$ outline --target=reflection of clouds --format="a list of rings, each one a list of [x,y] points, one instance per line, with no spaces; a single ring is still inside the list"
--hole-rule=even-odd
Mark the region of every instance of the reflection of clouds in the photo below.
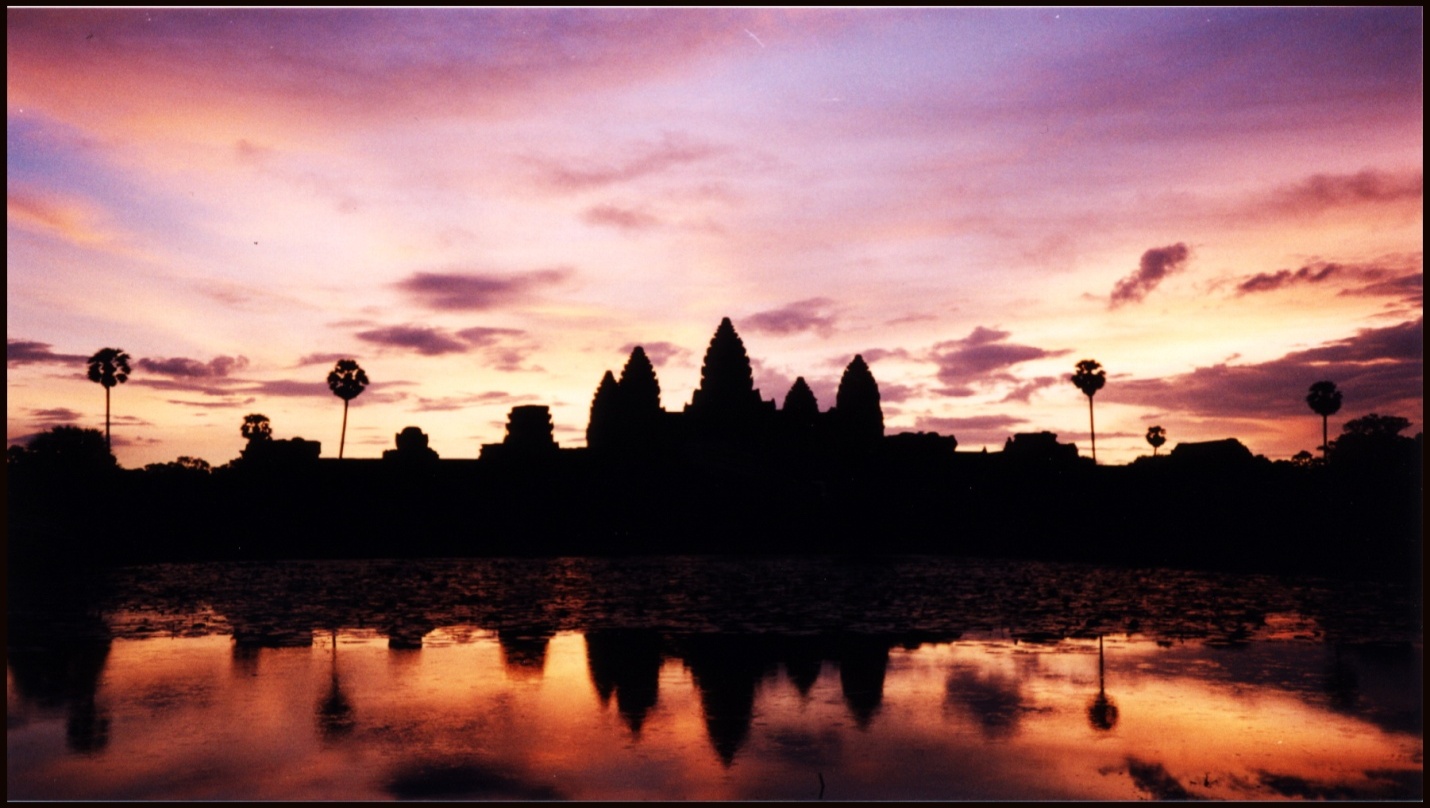
[[[1128,772],[1137,788],[1145,792],[1155,799],[1162,800],[1187,800],[1195,798],[1181,784],[1161,763],[1144,761],[1130,756],[1127,760]]]
[[[528,781],[509,773],[506,767],[473,760],[419,760],[401,765],[384,784],[384,790],[397,799],[419,800],[494,799],[555,800],[564,798],[558,790],[546,784]]]
[[[1017,733],[1024,708],[1022,694],[1016,679],[997,672],[981,672],[969,667],[959,666],[951,672],[946,684],[945,709],[964,712],[974,719],[984,737],[990,740],[1005,739]]]
[[[1320,800],[1340,799],[1359,800],[1388,799],[1423,799],[1423,773],[1403,770],[1368,770],[1363,773],[1366,779],[1363,784],[1353,785],[1343,782],[1324,782],[1294,775],[1262,771],[1258,772],[1258,784],[1281,797]]]
[[[830,768],[840,760],[843,751],[842,736],[838,731],[830,726],[817,730],[799,728],[777,729],[771,732],[768,739],[776,755],[781,761],[803,770],[818,767]]]

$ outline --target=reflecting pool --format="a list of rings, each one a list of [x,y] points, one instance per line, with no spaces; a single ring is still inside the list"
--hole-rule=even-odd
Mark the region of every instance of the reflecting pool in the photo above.
[[[13,582],[7,688],[8,793],[11,799],[1309,799],[1420,798],[1423,792],[1422,647],[1412,594],[1374,586],[1197,573],[907,558],[869,561],[698,559],[307,562],[134,568],[80,582]]]

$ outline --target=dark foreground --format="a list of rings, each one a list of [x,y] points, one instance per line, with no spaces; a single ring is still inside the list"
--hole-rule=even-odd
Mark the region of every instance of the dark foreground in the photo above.
[[[742,557],[549,558],[221,562],[124,567],[48,578],[11,572],[9,588],[7,794],[18,799],[1417,799],[1423,797],[1423,651],[1421,613],[1415,588],[1385,582],[926,556],[869,556],[860,558]]]
[[[10,562],[102,564],[217,559],[461,557],[732,553],[838,555],[925,553],[1271,572],[1308,572],[1374,579],[1417,580],[1422,565],[1422,492],[1418,451],[1317,468],[1267,461],[1244,454],[1194,461],[1163,457],[1123,467],[1097,467],[1074,457],[1072,462],[1022,460],[997,454],[893,452],[849,459],[707,453],[698,456],[602,457],[579,451],[526,460],[407,463],[320,460],[292,465],[243,465],[196,473],[181,469],[55,474],[12,468],[9,483]]]

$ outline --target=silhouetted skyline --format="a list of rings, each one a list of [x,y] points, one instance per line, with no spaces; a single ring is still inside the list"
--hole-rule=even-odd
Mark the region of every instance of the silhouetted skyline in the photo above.
[[[1146,428],[1161,424],[1176,443],[1235,437],[1272,460],[1315,449],[1319,430],[1302,398],[1309,383],[1333,379],[1345,396],[1344,419],[1377,412],[1423,421],[1423,15],[1417,8],[1193,9],[178,10],[18,9],[7,10],[7,440],[17,442],[58,423],[103,428],[103,391],[85,379],[84,359],[109,346],[132,356],[131,380],[112,392],[114,449],[125,468],[187,456],[223,464],[244,446],[234,426],[246,413],[266,413],[278,434],[321,441],[325,457],[378,458],[404,426],[420,425],[441,458],[470,458],[502,437],[512,406],[547,405],[561,446],[582,445],[593,388],[642,345],[667,407],[692,400],[711,326],[728,315],[746,344],[755,388],[780,401],[799,376],[826,409],[852,356],[861,356],[880,385],[885,430],[953,433],[964,450],[997,449],[1012,434],[1048,430],[1081,447],[1088,442],[1087,399],[1065,379],[1078,358],[1096,358],[1109,375],[1095,402],[1099,462],[1117,466],[1149,453]],[[323,375],[340,359],[356,359],[373,383],[352,405],[347,434]]]

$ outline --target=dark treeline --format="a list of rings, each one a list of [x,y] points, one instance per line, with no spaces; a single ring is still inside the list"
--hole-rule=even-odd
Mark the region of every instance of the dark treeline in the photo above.
[[[654,366],[637,346],[619,375],[607,371],[594,392],[585,449],[559,449],[547,406],[514,407],[503,443],[484,445],[479,460],[442,460],[416,426],[404,429],[381,460],[321,460],[318,442],[274,439],[267,417],[251,413],[240,428],[248,443],[240,458],[218,469],[192,457],[131,471],[118,469],[104,434],[60,426],[8,451],[10,560],[133,562],[154,560],[688,553],[937,553],[1277,571],[1326,571],[1360,576],[1419,575],[1421,554],[1423,436],[1403,437],[1407,419],[1372,414],[1346,422],[1342,436],[1286,463],[1254,456],[1236,439],[1182,444],[1155,456],[1167,433],[1154,426],[1147,435],[1155,454],[1123,467],[1104,467],[1046,432],[1014,435],[1001,452],[957,453],[955,437],[923,432],[886,436],[878,386],[862,356],[847,363],[832,406],[823,411],[803,378],[796,379],[780,407],[756,390],[746,348],[727,317],[711,339],[693,399],[679,412],[664,409]],[[367,382],[356,363],[343,359],[328,380],[346,404]],[[1342,406],[1333,382],[1313,384],[1307,403],[1324,419]],[[1072,381],[1091,399],[1106,377],[1098,362],[1083,359]]]
[[[96,431],[88,458],[38,447],[9,453],[9,560],[122,563],[160,560],[685,553],[938,553],[1277,571],[1323,571],[1357,575],[1418,575],[1421,565],[1421,440],[1390,435],[1334,440],[1326,462],[1269,462],[1233,441],[1180,445],[1167,454],[1121,467],[1094,466],[1048,434],[1018,436],[1000,453],[959,453],[937,436],[904,435],[879,439],[864,453],[780,452],[721,444],[675,454],[568,451],[496,454],[476,461],[324,460],[311,456],[237,462],[216,470],[193,460],[128,471],[117,467]]]

